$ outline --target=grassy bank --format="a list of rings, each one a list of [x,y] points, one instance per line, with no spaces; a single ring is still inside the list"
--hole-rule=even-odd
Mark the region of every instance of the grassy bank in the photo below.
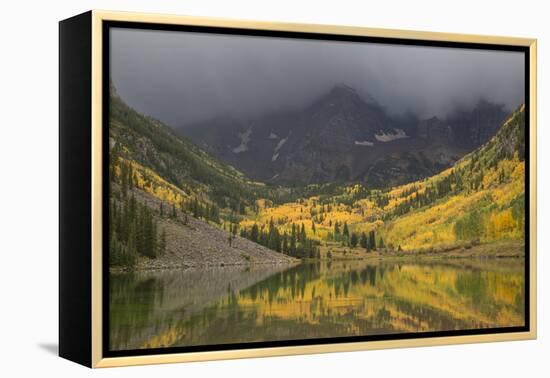
[[[485,244],[470,243],[442,248],[423,249],[407,251],[399,251],[387,249],[379,249],[375,251],[367,251],[362,248],[358,248],[342,247],[341,245],[329,244],[321,248],[321,259],[345,260],[381,259],[396,258],[446,258],[450,259],[479,257],[482,258],[518,258],[525,256],[525,246],[522,241],[514,240],[503,240]]]

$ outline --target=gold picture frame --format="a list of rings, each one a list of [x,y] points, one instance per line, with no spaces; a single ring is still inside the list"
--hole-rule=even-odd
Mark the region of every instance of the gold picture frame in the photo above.
[[[370,28],[364,27],[268,22],[154,14],[132,13],[94,10],[60,23],[60,91],[70,92],[73,84],[65,69],[70,62],[79,63],[88,59],[89,77],[82,79],[82,72],[73,75],[85,81],[82,93],[89,93],[89,104],[74,94],[60,97],[61,129],[63,135],[65,122],[90,121],[89,129],[83,126],[84,141],[89,142],[89,180],[82,183],[83,187],[90,185],[87,206],[90,220],[77,231],[70,228],[78,226],[62,219],[60,239],[65,239],[68,231],[89,233],[89,245],[78,241],[62,241],[60,248],[60,355],[93,368],[153,364],[275,356],[412,347],[535,339],[537,334],[536,225],[537,196],[536,165],[536,97],[536,64],[537,39]],[[524,332],[499,333],[338,343],[164,354],[107,357],[103,356],[103,300],[106,290],[102,285],[103,267],[103,194],[104,190],[103,109],[105,105],[103,72],[105,63],[103,52],[104,22],[122,22],[146,24],[179,25],[285,32],[384,38],[405,40],[519,46],[528,50],[527,82],[529,86],[528,116],[530,139],[529,154],[529,235],[525,236],[529,244],[528,275],[529,330]],[[61,169],[61,219],[65,216],[65,208],[81,197],[84,193],[69,193],[69,189],[63,191],[64,173]],[[80,315],[74,307],[80,302],[76,301],[77,290],[85,290],[81,294],[84,307],[79,311],[89,311],[89,317],[73,320]],[[75,257],[68,256],[68,246],[87,250],[84,258],[77,261]],[[80,101],[85,114],[76,115],[68,113],[73,101]],[[79,352],[74,351],[79,340],[88,345]],[[89,286],[83,286],[76,281],[89,279]],[[84,33],[83,42],[74,37],[79,32]],[[78,57],[81,53],[81,49],[86,49],[90,54]],[[77,278],[70,273],[87,272]],[[71,174],[71,169],[69,165],[65,169],[66,175]],[[61,152],[61,166],[67,156]],[[62,136],[61,150],[64,145]]]

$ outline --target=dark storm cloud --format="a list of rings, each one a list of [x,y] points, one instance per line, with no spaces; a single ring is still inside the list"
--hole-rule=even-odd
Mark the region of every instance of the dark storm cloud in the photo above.
[[[522,53],[477,50],[304,40],[123,29],[112,29],[111,76],[122,98],[139,111],[160,119],[172,126],[180,126],[222,114],[229,114],[241,118],[248,118],[285,108],[304,106],[336,84],[345,84],[354,88],[365,98],[373,98],[392,113],[412,111],[423,117],[435,115],[444,116],[457,107],[470,107],[481,98],[503,104],[512,109],[524,101],[524,62]]]

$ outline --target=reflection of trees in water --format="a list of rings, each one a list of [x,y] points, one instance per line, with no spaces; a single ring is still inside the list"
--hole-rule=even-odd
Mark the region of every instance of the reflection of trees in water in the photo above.
[[[455,282],[455,287],[458,293],[469,299],[474,305],[479,305],[486,301],[488,293],[487,277],[484,277],[483,273],[479,271],[472,272],[468,271],[466,272],[457,274]]]
[[[165,333],[169,329],[174,329],[175,325],[184,321],[195,314],[202,314],[213,304],[245,287],[249,287],[258,281],[288,267],[286,266],[259,265],[251,267],[235,266],[200,269],[157,271],[110,275],[110,347],[116,350],[140,347],[154,336]],[[212,317],[212,310],[206,316]],[[178,338],[175,334],[169,338]]]
[[[377,272],[376,266],[367,265],[362,271],[361,269],[360,275],[362,284],[364,285],[368,282],[371,286],[375,286],[376,284],[376,270]]]
[[[240,291],[240,296],[249,296],[252,301],[257,301],[259,293],[267,293],[269,303],[271,304],[279,291],[290,291],[292,299],[300,298],[304,298],[307,283],[320,278],[320,263],[312,263],[310,264],[304,264],[296,266],[275,274],[247,288]]]
[[[159,303],[161,306],[164,298],[164,287],[163,282],[153,277],[143,280],[137,280],[133,274],[125,275],[111,275],[109,280],[110,288],[110,317],[109,321],[111,326],[110,338],[111,346],[118,345],[126,345],[131,339],[135,338],[137,333],[143,328],[148,326],[152,320],[154,309]]]
[[[179,307],[173,305],[174,298],[172,286],[182,287],[181,277],[163,281],[164,285],[152,302],[164,303],[163,308],[180,308],[179,311],[150,312],[146,323],[158,325],[145,333],[151,336],[140,344],[137,337],[132,344],[153,347],[194,345],[378,334],[401,332],[482,328],[517,323],[523,316],[524,297],[523,270],[521,264],[513,266],[506,262],[493,262],[489,265],[476,262],[466,262],[463,267],[458,263],[378,262],[344,262],[334,261],[329,264],[322,262],[300,265],[265,275],[249,285],[237,285],[234,281],[221,284],[223,295],[216,301],[200,301]],[[225,271],[206,273],[204,282],[222,282]],[[155,284],[145,280],[135,287],[147,291],[157,291]],[[185,294],[192,297],[201,293],[199,287]]]
[[[483,314],[489,317],[497,317],[501,310],[501,306],[494,299],[495,291],[503,287],[513,294],[513,299],[509,305],[514,311],[524,317],[525,309],[525,287],[523,280],[519,281],[510,280],[510,278],[498,273],[494,271],[486,271],[474,268],[457,273],[455,283],[455,287],[458,294],[463,297],[466,303],[473,305]]]
[[[339,273],[326,279],[327,284],[334,289],[334,293],[336,298],[340,297],[342,293],[346,297],[348,296],[350,287],[358,285],[359,280],[363,286],[368,284],[370,286],[375,287],[377,280],[377,273],[381,280],[383,278],[386,267],[379,265],[366,265],[363,269],[359,270],[355,269],[349,269]]]
[[[503,311],[510,311],[513,318],[523,318],[522,299],[524,295],[523,279],[516,263],[514,268],[507,262],[496,262],[484,263],[467,261],[462,270],[460,263],[435,261],[422,264],[407,263],[342,264],[319,269],[323,273],[314,275],[309,279],[298,281],[296,274],[307,279],[309,270],[299,271],[304,267],[298,267],[286,273],[290,278],[290,298],[304,299],[304,283],[310,281],[309,309],[311,321],[336,323],[344,318],[356,325],[355,329],[367,334],[380,329],[391,331],[408,331],[445,330],[502,326],[495,318]],[[290,301],[285,296],[286,285],[279,284],[277,277],[273,277],[240,293],[243,297],[252,292],[250,299],[255,302],[262,297],[259,293],[267,291],[270,305],[274,299],[282,303]],[[509,290],[513,298],[507,303],[494,295],[504,289]],[[330,290],[321,294],[313,281],[323,281]],[[346,313],[335,311],[334,301],[339,301],[338,307],[348,301]],[[407,287],[410,294],[403,294],[400,286]],[[518,321],[511,319],[511,325]],[[368,293],[367,287],[374,289]],[[297,316],[296,321],[304,321]],[[361,303],[356,302],[358,295]]]

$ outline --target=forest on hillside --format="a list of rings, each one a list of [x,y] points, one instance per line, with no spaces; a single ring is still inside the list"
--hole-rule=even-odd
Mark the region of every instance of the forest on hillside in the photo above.
[[[454,166],[426,179],[383,189],[369,187],[368,183],[348,184],[318,184],[299,187],[284,187],[254,182],[233,167],[217,160],[176,134],[160,122],[140,114],[129,107],[116,95],[112,94],[110,132],[111,145],[109,171],[111,195],[109,213],[110,265],[132,266],[140,258],[155,258],[166,253],[166,235],[157,224],[159,219],[192,217],[224,230],[229,244],[234,237],[245,238],[280,253],[297,258],[332,258],[334,253],[401,252],[438,251],[504,240],[523,240],[525,224],[525,114],[523,106],[516,110],[489,142],[459,160]],[[159,208],[136,200],[134,191],[141,191],[163,202]]]

